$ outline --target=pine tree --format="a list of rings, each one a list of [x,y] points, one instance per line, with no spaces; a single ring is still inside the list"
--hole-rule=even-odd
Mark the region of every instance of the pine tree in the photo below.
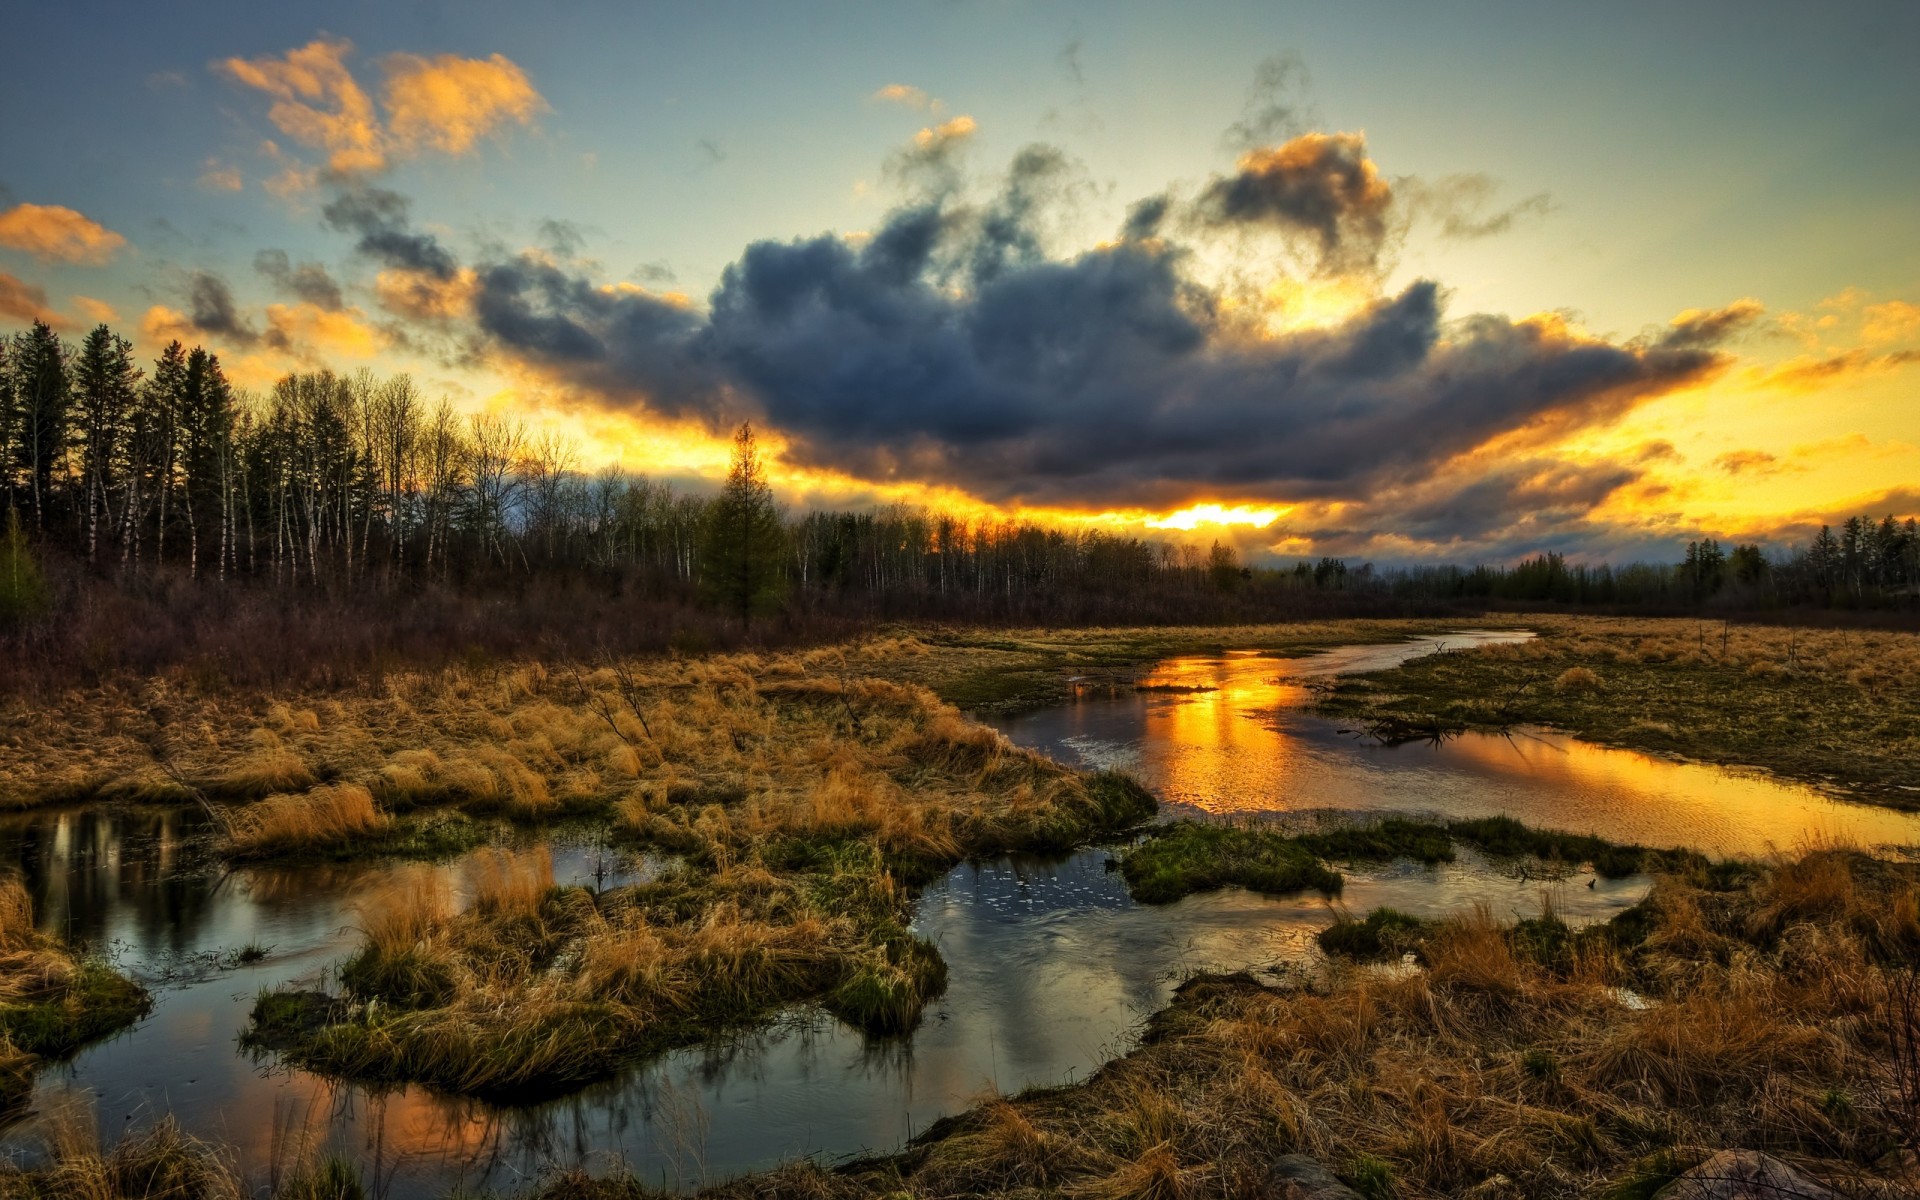
[[[12,467],[25,475],[36,528],[43,529],[54,500],[53,485],[56,468],[63,462],[68,436],[71,387],[67,348],[46,322],[36,321],[30,330],[15,337],[12,355],[13,406]]]
[[[785,529],[766,479],[750,424],[743,423],[735,435],[732,462],[722,493],[709,504],[700,550],[700,570],[703,587],[714,604],[739,613],[744,623],[777,607],[785,592]]]
[[[80,440],[84,514],[89,562],[96,560],[100,528],[103,518],[112,529],[111,501],[117,484],[124,488],[123,477],[127,474],[128,438],[140,371],[133,364],[131,344],[101,324],[86,337],[75,364],[76,432]]]

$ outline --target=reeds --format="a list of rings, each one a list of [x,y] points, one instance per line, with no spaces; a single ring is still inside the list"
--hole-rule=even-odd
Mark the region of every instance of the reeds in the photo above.
[[[253,857],[346,845],[357,839],[374,839],[388,830],[392,820],[377,804],[368,788],[359,784],[343,783],[319,786],[302,793],[279,794],[240,809],[232,815],[228,849],[235,857]]]

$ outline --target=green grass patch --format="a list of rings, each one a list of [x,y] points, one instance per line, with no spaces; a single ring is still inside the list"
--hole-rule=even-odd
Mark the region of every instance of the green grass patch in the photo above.
[[[1169,903],[1192,893],[1215,890],[1232,885],[1267,894],[1286,894],[1312,890],[1336,895],[1343,887],[1342,875],[1324,866],[1317,855],[1295,838],[1275,829],[1190,822],[1179,822],[1154,829],[1143,842],[1120,855],[1121,870],[1133,897],[1147,904]]]
[[[152,1001],[146,990],[98,960],[82,961],[63,989],[48,998],[0,1006],[0,1030],[17,1048],[42,1057],[57,1058],[67,1056],[86,1044],[141,1019],[150,1009]]]
[[[1390,907],[1381,907],[1369,913],[1361,920],[1344,919],[1316,935],[1318,943],[1326,953],[1363,961],[1381,961],[1395,958],[1415,948],[1430,931],[1432,923]]]

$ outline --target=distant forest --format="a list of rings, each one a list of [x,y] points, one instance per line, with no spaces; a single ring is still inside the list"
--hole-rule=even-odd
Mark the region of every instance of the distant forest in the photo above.
[[[201,657],[226,674],[297,674],[438,648],[512,650],[536,639],[628,648],[817,636],[857,622],[894,618],[1037,622],[1258,620],[1318,615],[1390,615],[1500,602],[1728,613],[1790,608],[1908,608],[1920,583],[1920,530],[1913,519],[1855,517],[1787,553],[1698,541],[1679,564],[1577,565],[1549,553],[1513,566],[1377,568],[1332,558],[1281,566],[1243,565],[1233,550],[893,507],[871,512],[776,512],[748,437],[719,496],[694,496],[626,472],[581,470],[570,446],[505,416],[457,414],[445,401],[430,402],[405,375],[292,373],[258,396],[231,387],[215,354],[172,343],[149,365],[104,324],[73,345],[40,322],[0,343],[0,635],[14,648],[13,665],[66,676]]]

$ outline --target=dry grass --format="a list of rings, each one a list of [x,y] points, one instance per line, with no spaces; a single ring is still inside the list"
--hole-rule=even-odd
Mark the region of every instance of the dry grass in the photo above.
[[[809,675],[804,661],[684,663],[672,699],[649,707],[629,772],[615,807],[615,835],[683,860],[662,881],[601,893],[555,886],[547,857],[486,850],[471,860],[462,910],[422,871],[362,913],[365,946],[339,970],[339,997],[268,996],[255,1011],[255,1037],[322,1071],[374,1081],[421,1080],[448,1091],[498,1096],[567,1091],[615,1071],[629,1059],[763,1018],[782,1005],[813,1001],[875,1035],[906,1031],[946,982],[937,951],[908,932],[913,888],[970,854],[1072,846],[1147,818],[1153,802],[1138,786],[1112,776],[1082,776],[1013,746],[912,684]],[[499,719],[524,734],[539,729],[539,764],[565,764],[566,708],[539,698]],[[516,674],[502,689],[539,696],[548,683],[533,670]],[[408,770],[437,770],[415,758]]]
[[[717,733],[744,753],[765,725],[742,706],[737,692],[788,681],[856,685],[874,678],[926,688],[948,701],[979,710],[1031,705],[1067,695],[1069,677],[1125,675],[1162,654],[1253,646],[1291,653],[1339,643],[1395,638],[1433,625],[1368,620],[1253,627],[1132,630],[1065,630],[889,635],[804,651],[632,660],[596,666],[527,663],[386,674],[354,691],[260,693],[213,690],[171,677],[74,690],[57,697],[0,698],[0,807],[20,807],[103,796],[176,803],[189,796],[154,760],[157,742],[190,784],[217,798],[242,800],[302,792],[319,781],[359,784],[391,812],[442,803],[533,820],[610,805],[703,757],[698,745]]]
[[[1639,619],[1540,615],[1522,619],[1540,635],[1531,641],[1415,660],[1395,670],[1343,681],[1326,706],[1337,713],[1440,727],[1502,728],[1518,724],[1551,724],[1596,741],[1717,762],[1764,767],[1804,781],[1847,785],[1869,799],[1910,808],[1919,802],[1905,789],[1920,772],[1920,636],[1904,633],[1729,625],[1680,619]]]
[[[0,876],[0,1113],[15,1107],[29,1094],[34,1074],[45,1059],[64,1056],[85,1043],[121,1027],[145,1013],[149,1002],[146,992],[102,963],[79,958],[69,946],[35,928],[31,898],[19,879]]]
[[[318,786],[304,793],[275,795],[236,812],[229,835],[231,852],[237,857],[261,857],[288,850],[339,845],[383,833],[392,819],[382,811],[367,788],[356,783]]]
[[[1272,989],[1243,977],[1202,977],[1184,986],[1172,1007],[1153,1018],[1143,1045],[1082,1085],[998,1098],[939,1126],[903,1155],[832,1174],[804,1163],[711,1189],[710,1200],[786,1194],[829,1200],[1055,1195],[1210,1200],[1289,1193],[1273,1172],[1279,1156],[1301,1152],[1328,1164],[1368,1196],[1581,1198],[1653,1182],[1723,1146],[1764,1149],[1860,1195],[1899,1195],[1875,1178],[1886,1152],[1911,1135],[1889,1049],[1900,1036],[1891,1002],[1903,970],[1887,950],[1911,935],[1892,914],[1912,912],[1920,873],[1835,850],[1775,864],[1735,892],[1710,892],[1675,876],[1661,879],[1646,906],[1599,932],[1571,935],[1575,953],[1541,955],[1539,939],[1475,911],[1442,923],[1423,948],[1426,970],[1389,972],[1337,964],[1323,983]],[[630,1181],[559,1180],[548,1194],[573,1200],[630,1195]],[[1677,947],[1699,945],[1700,926],[1715,940],[1704,956]],[[1649,998],[1644,1008],[1622,1003],[1623,985]]]

